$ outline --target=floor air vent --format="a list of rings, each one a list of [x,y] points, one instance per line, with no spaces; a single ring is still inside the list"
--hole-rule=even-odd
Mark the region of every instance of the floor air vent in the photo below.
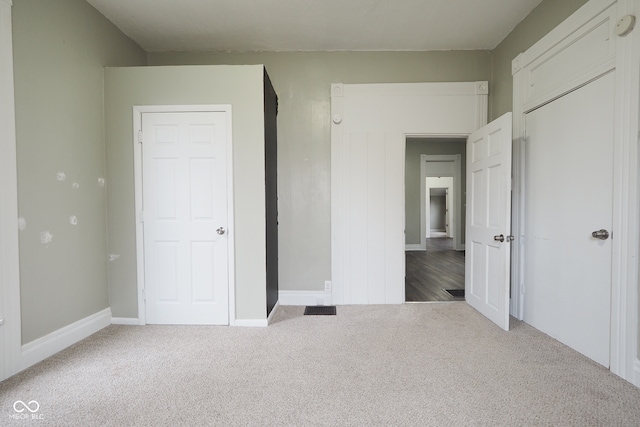
[[[465,290],[463,289],[446,289],[445,291],[454,297],[465,297]]]
[[[306,306],[304,313],[304,315],[336,315],[336,307],[334,306]]]

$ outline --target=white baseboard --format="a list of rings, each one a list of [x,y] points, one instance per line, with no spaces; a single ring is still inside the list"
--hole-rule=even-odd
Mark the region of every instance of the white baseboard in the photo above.
[[[321,291],[300,291],[284,290],[279,292],[279,301],[280,305],[308,306],[325,305],[331,305],[332,296],[331,292]]]
[[[106,327],[112,324],[111,308],[108,308],[103,310],[55,331],[22,346],[20,369],[23,370],[59,352]]]
[[[112,324],[117,325],[140,325],[139,319],[137,318],[128,318],[112,317],[111,322]]]
[[[406,244],[405,247],[405,251],[423,251],[426,249],[419,244]]]

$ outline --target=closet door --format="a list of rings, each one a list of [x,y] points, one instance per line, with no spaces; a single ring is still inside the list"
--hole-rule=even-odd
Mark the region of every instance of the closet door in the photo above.
[[[228,227],[227,160],[226,150],[228,134],[226,111],[208,112],[163,112],[142,114],[142,134],[144,230],[144,269],[146,301],[146,322],[150,324],[208,324],[229,325]]]
[[[614,122],[614,94],[615,72],[610,73],[529,113],[525,117],[526,140],[525,273],[525,297],[524,320],[528,323],[605,366],[609,367],[612,252],[613,154]]]

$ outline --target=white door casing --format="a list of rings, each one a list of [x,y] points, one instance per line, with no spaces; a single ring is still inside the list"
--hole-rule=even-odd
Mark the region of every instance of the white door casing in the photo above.
[[[133,115],[139,117],[139,129],[142,136],[136,165],[139,173],[139,183],[136,187],[136,200],[140,210],[138,257],[140,300],[140,323],[191,324],[214,324],[225,325],[233,322],[233,239],[230,180],[231,118],[230,106],[169,106],[165,107],[136,107]]]
[[[444,191],[446,192],[445,202],[449,204],[449,199],[455,197],[455,193],[453,190],[453,177],[442,176],[440,177],[427,177],[424,179],[425,195],[420,199],[425,201],[423,206],[421,206],[421,221],[430,224],[431,218],[431,213],[430,198],[432,194]],[[426,238],[432,238],[430,227],[426,227],[424,240],[425,244],[421,249],[426,250]],[[448,238],[451,230],[446,230]],[[449,220],[448,215],[452,212],[448,212],[446,220]],[[448,205],[444,208],[449,209]],[[452,236],[455,233],[451,232]]]
[[[640,80],[640,32],[637,27],[626,35],[618,36],[615,31],[617,21],[625,15],[640,16],[640,0],[590,0],[551,32],[512,61],[514,84],[514,148],[516,161],[514,165],[514,230],[519,244],[514,246],[514,258],[512,312],[520,319],[525,318],[528,293],[526,264],[528,257],[526,250],[528,237],[525,232],[528,198],[525,184],[526,168],[526,136],[525,129],[526,115],[541,106],[615,69],[614,106],[612,221],[613,238],[610,242],[612,247],[610,357],[610,370],[640,387],[640,362],[638,356],[638,247],[640,224],[639,164]]]
[[[453,200],[451,207],[451,220],[450,224],[454,238],[454,250],[464,250],[464,246],[462,242],[462,212],[464,205],[462,202],[462,192],[461,188],[462,176],[461,170],[462,166],[461,161],[461,155],[457,154],[451,155],[426,155],[422,154],[420,157],[421,166],[420,170],[421,176],[421,202],[420,247],[422,250],[426,249],[426,237],[430,234],[427,219],[428,214],[425,182],[427,177],[449,176],[453,176],[453,185],[451,197]]]
[[[465,298],[468,303],[504,330],[509,330],[511,198],[512,113],[507,113],[469,136],[467,143],[467,213],[465,267]]]
[[[332,85],[331,183],[331,215],[332,303],[337,304],[404,304],[404,160],[405,141],[408,136],[465,137],[486,123],[488,87],[487,82],[465,83],[424,83],[412,84]]]

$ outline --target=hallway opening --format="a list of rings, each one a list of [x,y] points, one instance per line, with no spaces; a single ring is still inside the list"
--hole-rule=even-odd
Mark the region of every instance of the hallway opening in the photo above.
[[[464,244],[465,227],[464,196],[466,192],[466,138],[455,138],[412,137],[406,139],[405,163],[405,302],[455,301],[464,301],[464,293],[453,293],[460,296],[451,295],[447,290],[464,291],[465,271]]]

